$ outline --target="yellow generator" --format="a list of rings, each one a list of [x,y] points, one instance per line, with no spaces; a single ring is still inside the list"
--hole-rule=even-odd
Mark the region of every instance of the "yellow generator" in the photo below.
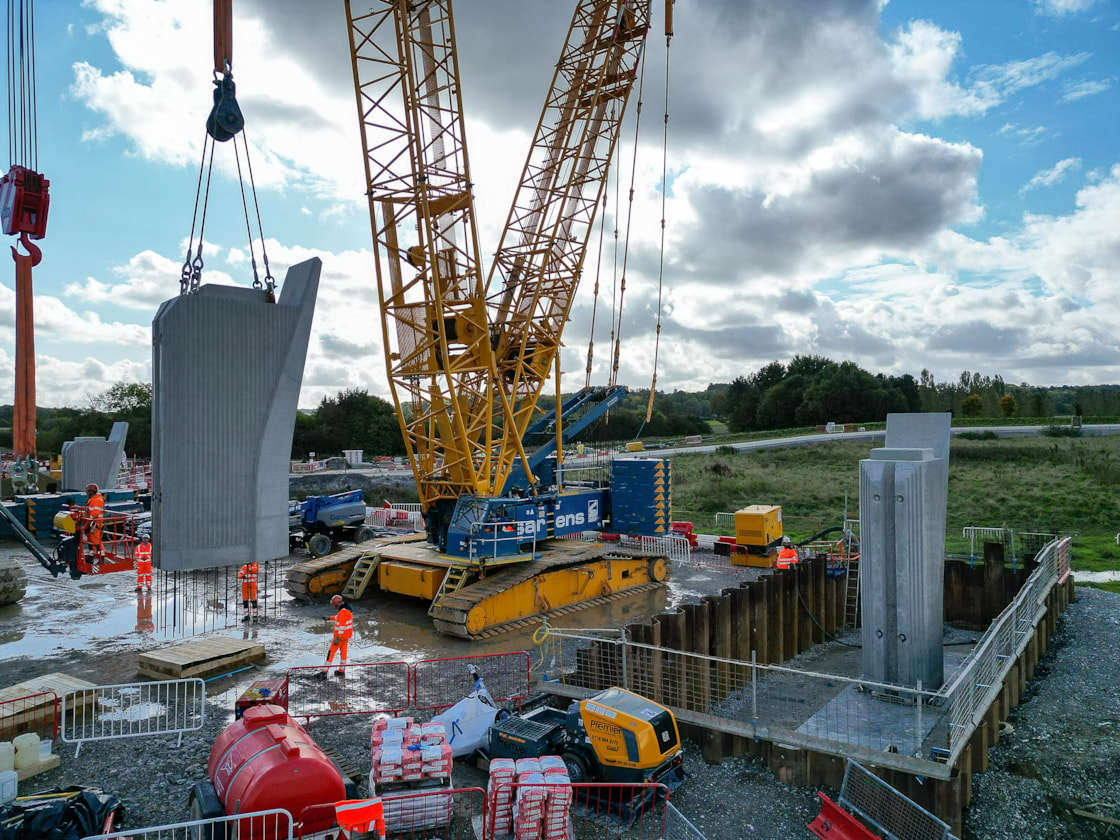
[[[735,512],[735,537],[737,545],[745,546],[747,550],[745,555],[732,555],[733,564],[737,556],[745,561],[742,565],[765,567],[771,566],[771,554],[773,549],[780,544],[783,536],[782,509],[778,506],[755,504]]]
[[[684,780],[683,756],[677,724],[671,711],[655,702],[622,688],[613,687],[601,691],[584,700],[571,703],[566,712],[546,707],[496,721],[489,731],[488,758],[516,758],[562,755],[573,783],[602,782],[620,784],[661,783],[672,791]]]

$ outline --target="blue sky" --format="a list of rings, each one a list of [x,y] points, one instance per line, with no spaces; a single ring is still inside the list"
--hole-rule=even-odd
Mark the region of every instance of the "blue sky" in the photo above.
[[[788,0],[678,0],[671,54],[665,268],[659,307],[661,120],[665,50],[659,31],[650,40],[622,335],[621,383],[647,388],[653,376],[654,328],[660,310],[657,387],[692,390],[752,372],[767,362],[813,353],[893,375],[929,369],[938,380],[953,380],[965,369],[1038,385],[1120,382],[1116,291],[1120,277],[1120,5],[1106,0]],[[37,0],[38,167],[51,181],[51,218],[34,280],[39,404],[80,406],[118,381],[150,381],[150,325],[159,303],[177,294],[210,99],[210,3],[189,0]],[[307,408],[347,387],[387,396],[344,13],[341,0],[235,0],[234,74],[251,144],[268,257],[278,281],[289,265],[319,255],[324,265],[301,402]],[[472,165],[484,255],[495,245],[570,15],[568,0],[459,0],[456,15]],[[248,285],[247,238],[228,147],[217,155],[225,173],[211,187],[205,282]],[[593,304],[590,281],[583,283],[565,337],[566,388],[582,384]],[[14,384],[14,265],[0,272],[0,402],[10,402]],[[597,328],[594,382],[606,382],[609,337]],[[599,307],[618,283],[607,259]]]

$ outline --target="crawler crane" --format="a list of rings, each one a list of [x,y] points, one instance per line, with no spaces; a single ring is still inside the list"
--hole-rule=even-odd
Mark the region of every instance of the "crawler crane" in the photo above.
[[[363,143],[388,377],[425,516],[428,542],[380,540],[347,552],[347,594],[353,598],[374,581],[381,589],[431,600],[430,614],[439,632],[471,638],[522,624],[534,616],[657,585],[669,574],[666,557],[558,538],[602,529],[610,495],[604,487],[543,488],[537,484],[523,441],[546,383],[553,373],[628,99],[633,90],[650,23],[651,0],[578,0],[491,271],[483,278],[465,138],[451,0],[363,2],[346,6]],[[329,557],[291,570],[288,589],[297,595],[325,594],[344,579]],[[514,466],[528,485],[524,492],[504,492]]]

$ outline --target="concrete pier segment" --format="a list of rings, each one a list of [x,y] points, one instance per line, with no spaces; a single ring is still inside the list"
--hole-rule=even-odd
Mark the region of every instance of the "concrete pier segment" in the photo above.
[[[153,553],[156,566],[166,570],[186,570],[264,562],[288,554],[288,478],[292,436],[322,262],[314,258],[289,269],[278,301],[270,302],[263,290],[205,285],[195,294],[178,296],[162,304],[153,322]]]
[[[84,490],[88,484],[93,483],[104,489],[116,487],[125,451],[128,423],[121,421],[113,424],[109,438],[93,437],[82,437],[62,444],[61,490]]]
[[[860,462],[861,603],[862,607],[863,675],[871,681],[937,690],[944,680],[943,644],[943,574],[950,415],[934,413],[889,415],[885,448],[873,450],[870,458]]]

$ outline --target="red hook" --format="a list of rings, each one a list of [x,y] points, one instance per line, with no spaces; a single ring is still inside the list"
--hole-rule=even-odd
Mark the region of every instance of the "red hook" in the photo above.
[[[20,236],[19,241],[28,252],[27,256],[20,254],[15,246],[11,246],[13,258],[17,261],[30,257],[32,267],[38,266],[42,259],[42,250],[28,238],[28,234],[25,230]]]

